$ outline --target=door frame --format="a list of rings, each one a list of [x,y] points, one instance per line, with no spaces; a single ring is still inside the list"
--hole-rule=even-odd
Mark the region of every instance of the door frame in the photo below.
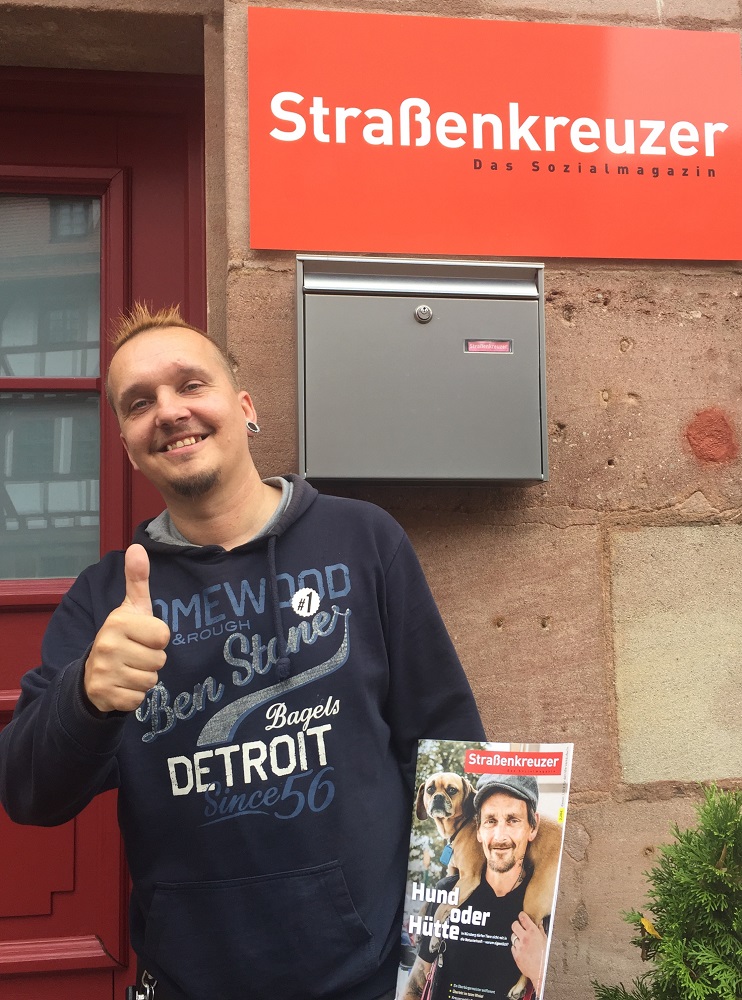
[[[0,193],[92,195],[101,199],[101,364],[98,378],[0,379],[0,390],[34,390],[34,381],[48,391],[94,391],[100,394],[100,554],[128,545],[135,522],[162,509],[162,499],[140,475],[134,473],[120,444],[116,419],[105,399],[105,375],[111,355],[109,335],[119,317],[140,300],[154,309],[180,302],[185,320],[206,329],[205,189],[204,184],[204,80],[200,77],[97,71],[27,69],[0,67],[0,148],[15,150],[0,166]],[[10,987],[14,995],[82,1000],[121,995],[123,985],[133,981],[127,919],[129,881],[117,822],[115,792],[100,796],[74,820],[52,831],[28,830],[29,842],[57,836],[70,860],[69,868],[83,887],[91,927],[82,933],[67,933],[57,925],[47,934],[23,935],[22,922],[0,942],[0,991]],[[34,640],[72,582],[71,578],[0,581],[0,626],[34,630]],[[21,673],[35,663],[13,664],[14,676],[0,683],[0,724],[7,721],[17,700]],[[108,884],[96,884],[94,872],[80,869],[84,859],[107,859]],[[61,892],[60,902],[69,906],[69,887],[49,885],[48,904],[52,920],[55,894]],[[32,856],[13,858],[13,867],[34,879]],[[42,911],[27,920],[35,929],[43,925]],[[165,164],[179,164],[176,177]],[[104,123],[107,143],[97,133]]]

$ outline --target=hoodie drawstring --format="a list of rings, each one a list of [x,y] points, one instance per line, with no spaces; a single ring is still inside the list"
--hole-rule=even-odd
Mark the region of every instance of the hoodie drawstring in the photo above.
[[[283,627],[278,591],[275,551],[276,545],[276,535],[270,535],[268,541],[268,551],[269,583],[276,639],[278,648],[279,656],[276,662],[276,676],[278,681],[285,681],[289,676],[291,669],[291,662],[288,655],[288,646]]]

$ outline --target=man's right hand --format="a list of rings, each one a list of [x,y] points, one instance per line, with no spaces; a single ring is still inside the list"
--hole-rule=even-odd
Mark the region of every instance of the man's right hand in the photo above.
[[[153,615],[149,587],[149,560],[146,550],[140,544],[133,544],[125,552],[126,595],[121,606],[111,612],[97,634],[85,665],[84,684],[86,695],[94,707],[104,713],[116,710],[126,712],[135,710],[142,702],[147,691],[157,684],[159,671],[166,662],[165,649],[170,639],[170,630],[164,622]]]

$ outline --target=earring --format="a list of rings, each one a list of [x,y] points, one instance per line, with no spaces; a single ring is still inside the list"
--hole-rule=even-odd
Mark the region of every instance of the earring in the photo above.
[[[260,433],[260,429],[259,425],[255,422],[248,419],[246,422],[246,427],[251,433],[256,435]]]

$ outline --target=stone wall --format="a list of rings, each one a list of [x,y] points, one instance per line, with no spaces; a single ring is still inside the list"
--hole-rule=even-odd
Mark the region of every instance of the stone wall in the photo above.
[[[742,775],[742,735],[739,717],[742,564],[737,556],[742,508],[738,443],[742,418],[741,312],[742,273],[738,264],[545,260],[550,480],[545,484],[468,489],[348,488],[344,493],[375,501],[393,513],[409,532],[471,680],[491,739],[575,741],[573,790],[548,991],[553,1000],[591,1000],[591,980],[627,983],[644,970],[620,912],[644,905],[644,874],[673,822],[691,824],[700,779],[732,783]],[[245,187],[247,138],[243,99],[246,52],[244,29],[247,3],[225,5],[226,99],[230,132],[227,143],[228,340],[240,358],[264,428],[256,457],[266,473],[297,468],[293,256],[250,251]],[[452,4],[415,2],[300,5],[338,9],[737,31],[741,16],[737,4],[637,0],[629,5],[562,0],[533,6],[464,1]]]

